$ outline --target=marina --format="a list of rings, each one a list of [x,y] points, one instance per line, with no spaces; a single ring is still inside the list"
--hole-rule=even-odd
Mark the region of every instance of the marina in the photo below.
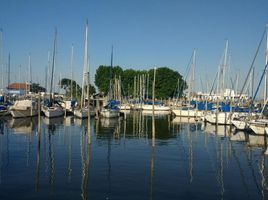
[[[267,136],[260,136],[245,132],[236,132],[229,126],[206,124],[201,121],[189,120],[168,115],[158,115],[154,118],[155,122],[155,146],[152,146],[152,116],[143,114],[139,111],[130,111],[125,118],[101,118],[97,120],[90,118],[90,144],[88,136],[88,120],[69,116],[65,118],[51,118],[41,117],[40,126],[40,139],[38,135],[38,117],[28,118],[0,118],[0,199],[7,199],[97,199],[176,199],[180,198],[203,199],[263,199],[267,199],[268,169],[268,162],[264,153],[267,148]]]
[[[171,200],[175,199],[196,200],[263,200],[268,199],[268,29],[267,0],[203,1],[184,0],[176,1],[151,0],[119,1],[65,1],[2,0],[0,4],[0,200],[46,199],[65,200],[81,199],[128,200]]]

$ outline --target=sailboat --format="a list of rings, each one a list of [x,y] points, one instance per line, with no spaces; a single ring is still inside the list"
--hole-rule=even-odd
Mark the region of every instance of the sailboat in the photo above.
[[[253,103],[255,99],[259,90],[261,83],[264,77],[264,99],[265,101],[262,109],[260,113],[256,113],[252,112],[251,113],[247,113],[247,116],[243,118],[239,118],[235,120],[233,120],[233,124],[239,129],[245,129],[250,128],[255,134],[259,134],[263,135],[268,133],[264,130],[268,127],[268,119],[263,118],[263,113],[267,105],[268,101],[268,99],[266,94],[267,90],[266,86],[267,82],[267,74],[268,56],[268,23],[265,30],[266,34],[266,45],[265,62],[265,66],[259,82],[257,88],[253,97],[252,96],[252,101]],[[264,33],[259,44],[258,49],[262,41],[265,34]],[[257,50],[256,54],[257,56],[258,51],[259,50]],[[250,70],[251,72],[252,68],[252,66]]]
[[[13,106],[10,107],[10,110],[12,117],[17,118],[30,117],[39,115],[38,114],[38,108],[37,101],[34,99],[33,98],[32,94],[30,99],[28,99],[16,100]],[[29,54],[29,75],[28,79],[31,84],[31,57]],[[30,93],[30,86],[28,91],[28,85],[26,82],[26,95],[29,90],[29,95]]]
[[[172,111],[176,116],[183,117],[188,117],[199,118],[203,116],[203,112],[198,110],[197,107],[198,106],[194,107],[192,105],[191,106],[189,101],[189,105],[184,106],[184,107],[173,109]],[[190,102],[191,95],[190,97],[191,93],[193,96],[195,72],[196,64],[196,51],[194,48],[193,53],[191,59],[191,68],[192,74],[190,74],[189,88],[188,93],[188,99]]]
[[[85,42],[84,61],[83,77],[82,84],[82,91],[80,108],[76,108],[74,111],[74,115],[77,117],[81,118],[85,118],[88,117],[88,111],[90,111],[90,116],[94,116],[95,112],[93,108],[93,107],[90,106],[89,101],[90,103],[89,94],[89,72],[88,53],[88,22],[86,22],[85,38]],[[87,87],[87,98],[88,96],[87,102],[87,106],[85,103],[86,97],[85,99],[84,90],[85,84]]]
[[[10,107],[10,110],[12,117],[16,118],[27,117],[37,116],[38,114],[38,109],[37,102],[30,99],[27,99],[23,100],[19,100],[15,101],[14,105]]]
[[[222,103],[217,109],[210,112],[207,112],[205,116],[204,117],[206,121],[212,124],[231,125],[232,125],[232,119],[235,117],[237,117],[237,113],[232,112],[232,108],[231,104],[230,106],[224,103]],[[217,72],[218,79],[217,92],[220,93],[220,98],[223,99],[224,99],[225,93],[226,92],[225,89],[225,75],[227,67],[228,61],[228,48],[229,44],[227,39],[225,46],[223,57],[223,61],[222,59],[220,66],[219,64],[218,74]],[[232,103],[232,98],[231,101]]]
[[[52,96],[53,78],[54,71],[55,65],[55,58],[56,46],[56,42],[57,30],[55,30],[54,47],[53,51],[52,66],[52,72],[51,76],[50,89],[49,100],[46,105],[44,104],[42,108],[42,110],[46,117],[50,118],[54,117],[58,117],[63,116],[64,112],[62,108],[59,104],[55,104],[53,101]]]
[[[102,117],[112,118],[115,117],[119,117],[120,113],[120,111],[119,106],[120,102],[113,99],[112,100],[113,95],[112,86],[112,77],[113,59],[113,48],[112,46],[111,57],[110,75],[110,82],[109,95],[109,99],[106,105],[101,109],[100,113]]]

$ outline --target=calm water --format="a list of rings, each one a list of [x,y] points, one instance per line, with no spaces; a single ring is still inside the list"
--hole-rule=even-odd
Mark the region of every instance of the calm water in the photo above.
[[[38,145],[38,136],[37,131],[38,125],[37,118],[25,119],[0,118],[0,199],[106,199],[218,199],[268,199],[268,167],[267,158],[262,154],[265,149],[266,138],[258,136],[248,135],[243,132],[234,133],[229,127],[206,125],[177,118],[168,115],[155,117],[156,142],[152,149],[152,116],[137,112],[128,114],[126,120],[120,119],[105,120],[101,119],[97,121],[92,119],[90,124],[91,144],[88,144],[87,121],[69,117],[65,119],[49,119],[42,118],[41,126],[40,149]]]

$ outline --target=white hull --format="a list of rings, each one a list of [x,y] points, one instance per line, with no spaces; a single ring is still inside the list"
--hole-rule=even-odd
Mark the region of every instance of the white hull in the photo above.
[[[38,109],[32,109],[32,111],[29,107],[27,110],[12,110],[10,111],[13,118],[19,118],[28,117],[37,116],[38,114]]]
[[[246,130],[248,127],[247,123],[245,121],[237,119],[233,119],[232,122],[232,123],[235,127],[236,129],[241,130]]]
[[[88,116],[88,108],[84,108],[80,109],[74,110],[74,115],[79,118],[87,118]],[[94,110],[90,110],[90,116],[94,116],[95,115],[95,111]]]
[[[265,129],[268,125],[268,120],[262,119],[257,119],[259,120],[254,120],[250,121],[249,126],[252,131],[256,134],[261,135],[268,134],[265,131]]]
[[[225,112],[217,112],[219,113],[214,112],[210,112],[205,115],[205,120],[210,123],[213,124],[228,125],[232,125],[232,121],[235,116],[237,116],[237,113]]]
[[[192,109],[187,110],[179,109],[173,109],[172,111],[176,116],[183,117],[199,118],[203,117],[203,112],[201,111],[196,110]]]
[[[154,105],[154,110],[157,111],[170,111],[170,108],[167,106]],[[148,105],[144,104],[141,106],[142,110],[153,110],[153,105]]]
[[[120,111],[118,110],[106,109],[102,109],[100,113],[102,117],[108,118],[119,117],[120,113]]]
[[[29,117],[35,116],[38,115],[38,108],[36,102],[35,102],[31,100],[17,100],[19,101],[15,101],[14,105],[10,107],[10,110],[12,117],[16,118]]]
[[[155,110],[154,113],[154,115],[169,115],[170,113],[170,111],[163,111]],[[149,115],[150,117],[153,113],[153,111],[151,110],[142,110],[142,114],[145,115]]]
[[[132,104],[131,107],[131,109],[136,110],[141,110],[142,109],[142,105],[140,104]]]
[[[44,113],[46,117],[50,118],[55,117],[59,117],[64,115],[64,110],[62,108],[58,107],[43,107],[43,110],[42,110]]]
[[[130,110],[131,109],[130,105],[126,104],[123,104],[119,106],[120,110],[122,111],[126,110]]]

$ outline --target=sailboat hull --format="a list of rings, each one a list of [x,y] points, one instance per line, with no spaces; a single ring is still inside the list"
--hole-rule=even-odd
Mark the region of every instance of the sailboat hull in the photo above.
[[[64,112],[62,108],[58,107],[44,107],[43,110],[42,110],[46,117],[50,118],[63,116],[64,114]]]
[[[74,110],[74,115],[79,118],[87,118],[88,116],[88,109],[86,108],[82,108],[84,109]],[[90,110],[90,115],[92,118],[95,114],[95,111],[94,110]]]
[[[119,117],[120,113],[120,111],[119,110],[107,109],[102,109],[100,113],[102,117],[111,118],[115,117]]]

